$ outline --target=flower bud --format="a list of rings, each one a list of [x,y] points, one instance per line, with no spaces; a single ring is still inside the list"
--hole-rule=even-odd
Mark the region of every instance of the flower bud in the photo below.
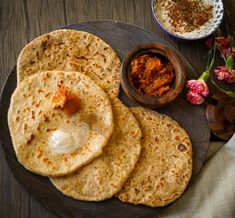
[[[229,44],[230,38],[230,36],[226,37],[228,38],[222,37],[216,37],[216,42],[218,43],[219,47],[221,50],[226,49],[227,49]]]
[[[205,41],[207,42],[205,43],[207,48],[210,49],[213,47],[214,39],[215,38],[209,38]]]

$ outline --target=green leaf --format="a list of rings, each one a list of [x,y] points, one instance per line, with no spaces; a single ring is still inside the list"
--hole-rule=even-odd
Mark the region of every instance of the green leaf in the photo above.
[[[207,62],[206,71],[210,71],[214,63],[215,56],[217,44],[215,41],[214,44],[212,48],[208,51],[208,55]]]
[[[235,93],[231,91],[229,91],[222,89],[219,85],[215,83],[216,82],[211,79],[211,82],[221,91],[227,95],[232,98],[235,98]]]
[[[234,61],[232,56],[228,56],[226,59],[226,66],[230,69],[232,70],[234,65]]]

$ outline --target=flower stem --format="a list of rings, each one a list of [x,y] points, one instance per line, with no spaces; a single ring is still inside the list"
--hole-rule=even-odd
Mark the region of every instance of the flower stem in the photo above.
[[[216,84],[215,81],[214,81],[211,79],[210,79],[213,84],[221,91],[227,95],[232,98],[235,98],[235,93],[230,91],[227,91],[223,89],[220,87],[218,87],[220,86]]]
[[[207,70],[205,71],[204,71],[198,79],[199,80],[205,80],[203,81],[207,82],[210,75],[209,71]]]
[[[215,42],[213,46],[210,50],[208,54],[208,58],[207,62],[206,71],[210,71],[212,67],[214,64],[215,55],[216,51],[217,43]]]
[[[223,53],[221,49],[217,44],[218,43],[214,43],[216,44],[219,51],[225,63],[226,63],[226,58]]]

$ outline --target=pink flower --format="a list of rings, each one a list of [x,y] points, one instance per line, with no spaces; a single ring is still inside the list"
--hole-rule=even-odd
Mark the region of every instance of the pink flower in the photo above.
[[[204,102],[204,99],[201,95],[190,90],[187,92],[187,100],[192,104],[200,105],[201,104]]]
[[[216,39],[215,39],[219,46],[219,47],[221,50],[226,49],[228,48],[230,39],[230,36],[226,37],[228,38],[222,37],[216,37]]]
[[[232,56],[235,60],[235,48],[228,48],[226,49],[222,49],[222,52],[225,57]]]
[[[192,92],[196,94],[198,94],[206,97],[209,94],[209,90],[207,85],[205,81],[201,79],[197,80],[191,80],[187,81],[187,88]]]
[[[220,67],[216,67],[218,68],[214,70],[215,75],[216,75],[218,80],[220,80],[224,81],[228,83],[235,83],[235,70],[231,69],[227,68],[229,67],[223,66],[218,66]]]
[[[204,97],[205,97],[209,94],[209,90],[207,85],[205,81],[201,78],[197,80],[191,80],[187,81],[187,86],[188,90],[187,95],[187,99],[190,103],[198,105],[203,103],[204,101]],[[205,77],[207,76],[207,72],[205,72],[202,74],[204,78]]]

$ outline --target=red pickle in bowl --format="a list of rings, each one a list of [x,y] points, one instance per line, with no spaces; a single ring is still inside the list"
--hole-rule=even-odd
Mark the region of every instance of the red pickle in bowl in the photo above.
[[[184,86],[185,78],[185,69],[184,64],[175,52],[163,44],[156,42],[147,42],[139,45],[131,49],[123,60],[121,68],[121,85],[125,93],[128,97],[141,105],[152,108],[159,108],[164,106],[168,104],[174,100],[181,92]]]
[[[129,76],[130,81],[133,85],[140,93],[145,94],[151,96],[161,96],[167,93],[171,88],[174,83],[175,77],[175,71],[173,66],[171,62],[166,58],[159,55],[148,53],[149,54],[144,54],[137,57],[131,61]]]

